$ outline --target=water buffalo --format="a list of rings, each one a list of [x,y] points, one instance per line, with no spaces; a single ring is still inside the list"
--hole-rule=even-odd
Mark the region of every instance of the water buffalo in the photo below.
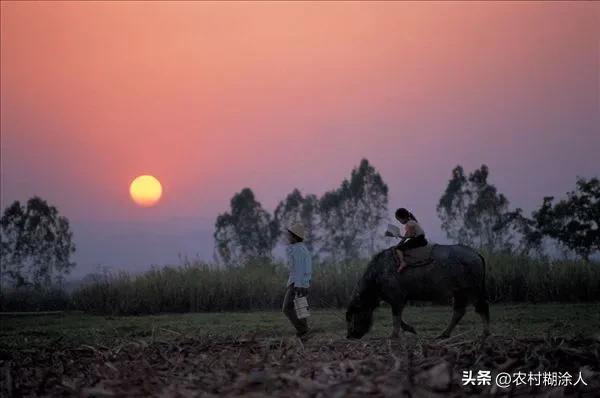
[[[461,245],[434,245],[431,251],[432,263],[420,266],[410,266],[400,273],[398,272],[392,248],[384,250],[373,257],[355,289],[346,313],[348,331],[347,338],[360,338],[368,332],[372,324],[373,312],[381,300],[391,304],[393,319],[393,328],[392,337],[398,337],[400,330],[416,333],[415,329],[402,320],[402,312],[407,300],[448,300],[453,297],[453,316],[447,328],[439,337],[444,338],[449,337],[453,329],[463,316],[468,303],[473,303],[476,311],[482,318],[484,335],[489,335],[489,309],[485,288],[485,261],[481,255],[471,248]]]

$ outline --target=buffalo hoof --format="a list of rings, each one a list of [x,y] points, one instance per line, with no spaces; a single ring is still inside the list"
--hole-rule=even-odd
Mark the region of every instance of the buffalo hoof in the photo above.
[[[393,339],[398,339],[400,337],[399,334],[400,333],[394,332],[390,335],[390,337],[388,338]]]
[[[411,326],[405,326],[403,330],[405,331],[416,335],[417,333],[415,329]]]

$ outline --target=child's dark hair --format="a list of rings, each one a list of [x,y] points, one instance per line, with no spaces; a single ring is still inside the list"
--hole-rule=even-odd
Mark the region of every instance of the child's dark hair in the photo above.
[[[395,213],[395,217],[398,219],[404,219],[413,220],[416,222],[418,222],[414,215],[411,212],[404,208],[398,208]]]

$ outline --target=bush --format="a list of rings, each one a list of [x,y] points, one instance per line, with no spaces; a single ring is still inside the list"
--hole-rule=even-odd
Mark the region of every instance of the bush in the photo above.
[[[237,268],[217,268],[207,264],[198,263],[177,267],[156,268],[135,278],[125,273],[115,274],[103,282],[84,286],[73,294],[73,304],[76,308],[96,313],[111,314],[146,314],[166,312],[240,311],[280,309],[283,298],[287,271],[281,263],[261,262]],[[488,294],[491,302],[556,302],[600,301],[600,265],[576,261],[551,261],[504,254],[490,254],[485,256],[487,263],[486,274]],[[350,263],[327,263],[315,264],[313,268],[313,281],[310,292],[310,299],[312,307],[346,307],[354,287],[366,267],[366,261]]]
[[[98,314],[131,315],[153,314],[167,312],[247,311],[258,310],[277,310],[281,308],[288,271],[282,263],[262,261],[235,268],[220,268],[204,263],[191,263],[180,266],[169,266],[153,269],[135,277],[121,271],[82,285],[70,296],[56,289],[38,292],[31,289],[24,289],[2,293],[0,303],[3,311],[27,311],[69,309],[76,309]],[[486,277],[488,295],[491,302],[581,302],[600,301],[600,265],[578,261],[553,261],[503,254],[489,254],[484,256],[487,262]],[[313,265],[313,280],[310,291],[311,306],[317,308],[329,307],[341,308],[347,305],[355,285],[366,267],[366,260],[348,263],[321,263]]]
[[[70,297],[65,291],[57,287],[53,287],[46,289],[36,289],[32,287],[23,287],[11,289],[3,287],[0,291],[0,312],[7,312],[34,311],[49,311],[70,309],[71,302]]]
[[[492,254],[483,256],[487,259],[486,274],[486,285],[489,298],[491,302],[532,302],[530,303],[560,301],[564,302],[595,301],[600,301],[600,264],[578,261],[551,261],[507,254]]]
[[[199,263],[175,267],[155,268],[135,278],[125,273],[117,273],[102,281],[83,286],[73,293],[73,304],[76,308],[95,313],[110,314],[149,314],[162,312],[241,311],[279,309],[282,303],[287,279],[287,270],[281,263],[263,262],[249,264],[244,267],[230,268],[217,268],[207,264]],[[315,307],[344,306],[364,268],[364,262],[355,264],[323,264],[314,266],[313,275],[314,282],[311,288],[311,301]]]

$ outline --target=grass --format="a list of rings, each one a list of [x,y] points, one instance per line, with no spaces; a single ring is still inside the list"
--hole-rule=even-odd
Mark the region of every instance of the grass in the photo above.
[[[287,271],[283,265],[278,263],[260,262],[241,267],[221,269],[205,264],[187,264],[183,266],[157,268],[136,277],[121,272],[96,283],[82,287],[72,295],[71,307],[98,314],[131,315],[153,314],[168,312],[197,312],[267,310],[277,309],[282,301]],[[487,255],[486,283],[489,299],[494,303],[596,302],[600,301],[600,264],[575,261],[552,261],[501,254]],[[311,286],[311,295],[314,308],[345,308],[357,282],[366,268],[366,262],[315,264]]]
[[[450,306],[410,306],[406,310],[404,319],[418,329],[420,335],[404,334],[400,339],[388,340],[392,322],[389,307],[382,306],[377,312],[373,331],[360,341],[346,339],[342,310],[315,310],[310,322],[322,331],[304,344],[294,337],[292,327],[279,311],[168,314],[143,316],[101,316],[73,314],[60,317],[2,318],[0,325],[0,396],[161,396],[254,397],[277,396],[311,397],[320,396],[355,397],[367,395],[374,397],[405,396],[426,397],[480,395],[497,395],[493,385],[464,386],[460,379],[465,369],[514,372],[567,371],[573,374],[583,370],[587,386],[555,387],[515,386],[503,392],[513,396],[564,396],[596,396],[600,388],[600,303],[580,304],[492,305],[492,336],[484,340],[479,338],[481,324],[473,311],[468,312],[451,339],[441,341],[433,339],[445,326],[451,314]]]
[[[52,288],[39,291],[31,289],[0,289],[0,311],[37,311],[67,309],[83,310],[89,313],[108,315],[144,315],[169,313],[275,310],[281,306],[288,271],[282,263],[261,260],[240,267],[222,268],[210,264],[196,263],[156,268],[136,276],[121,272],[100,276],[92,283],[84,284],[70,295]],[[600,302],[600,264],[577,261],[554,261],[497,253],[486,255],[486,284],[489,300],[493,303],[499,303]],[[366,260],[346,263],[318,263],[314,265],[310,291],[313,308],[345,308],[354,288],[366,268]]]
[[[23,318],[2,318],[0,330],[0,349],[11,350],[31,349],[52,346],[70,347],[84,345],[101,345],[112,346],[124,341],[139,340],[167,339],[175,337],[213,336],[273,338],[292,335],[294,330],[280,311],[262,311],[256,312],[166,314],[145,316],[119,316],[111,317],[80,314],[75,315]],[[492,305],[491,310],[493,334],[520,338],[558,336],[565,337],[588,337],[600,334],[600,304],[583,304]],[[410,306],[405,310],[404,319],[416,328],[420,336],[427,338],[436,336],[443,330],[451,316],[451,308],[446,306]],[[310,323],[323,331],[316,336],[320,339],[344,339],[345,333],[344,311],[340,310],[313,310]],[[373,329],[366,339],[379,338],[388,336],[393,325],[389,307],[383,306],[377,310]],[[470,309],[455,331],[455,334],[477,335],[481,330],[480,318]]]

